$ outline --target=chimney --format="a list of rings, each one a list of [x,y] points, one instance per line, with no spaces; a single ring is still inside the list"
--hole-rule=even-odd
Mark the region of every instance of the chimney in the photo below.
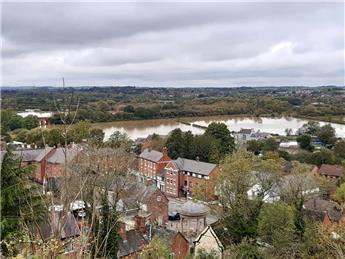
[[[167,147],[163,147],[162,152],[164,156],[168,156],[168,151]]]
[[[199,161],[200,160],[198,155],[196,158],[196,161]]]
[[[127,241],[126,230],[126,224],[122,222],[120,222],[119,227],[118,233],[123,242]]]
[[[146,229],[145,218],[141,216],[137,215],[134,217],[135,221],[135,229],[141,233],[142,235],[146,235]]]

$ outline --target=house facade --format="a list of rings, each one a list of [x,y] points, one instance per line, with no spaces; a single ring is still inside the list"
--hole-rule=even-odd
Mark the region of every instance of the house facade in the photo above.
[[[165,183],[162,177],[162,173],[165,167],[171,159],[168,155],[166,147],[165,149],[164,147],[162,152],[146,148],[138,157],[138,174],[142,182],[148,179],[153,180],[156,182],[159,189],[164,190],[164,185]]]
[[[196,188],[196,186],[203,184],[207,185],[210,181],[210,179],[216,177],[219,171],[218,165],[199,161],[182,158],[178,158],[178,159],[170,161],[166,166],[164,172],[165,187],[164,191],[168,196],[175,197],[190,196],[193,192],[193,188]],[[214,190],[210,184],[208,192],[214,195]]]
[[[194,242],[194,250],[195,256],[203,252],[205,253],[212,254],[213,258],[217,259],[221,259],[223,255],[224,247],[215,232],[212,228],[211,226],[207,226],[200,234],[196,239]]]

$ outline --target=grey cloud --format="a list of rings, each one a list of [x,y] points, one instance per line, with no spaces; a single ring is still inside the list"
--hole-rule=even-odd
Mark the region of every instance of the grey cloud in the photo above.
[[[190,85],[242,85],[249,82],[255,85],[268,84],[298,84],[297,80],[304,84],[344,84],[344,3],[293,4],[215,3],[82,3],[4,3],[2,20],[3,58],[3,85],[55,84],[63,76],[68,78],[71,85],[83,84],[110,85],[122,83],[136,85],[145,84],[179,86],[179,84]]]

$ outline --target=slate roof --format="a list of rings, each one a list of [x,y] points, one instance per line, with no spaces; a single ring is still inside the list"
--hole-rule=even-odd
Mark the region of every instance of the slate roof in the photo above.
[[[54,152],[47,160],[48,163],[59,164],[64,164],[65,162],[65,148],[59,147],[54,151]],[[68,148],[67,151],[67,160],[69,161],[73,159],[77,154],[78,151],[77,148]]]
[[[246,134],[251,134],[253,131],[253,129],[243,129],[243,128],[237,133]]]
[[[163,156],[163,153],[155,150],[149,149],[146,148],[139,156],[139,157],[144,159],[147,160],[154,162],[158,162]]]
[[[208,176],[217,165],[215,164],[204,162],[193,160],[188,159],[184,158],[178,158],[177,160],[173,160],[171,161],[178,169],[178,170],[190,172],[199,174],[203,175]]]
[[[51,214],[51,222],[48,222],[40,227],[40,231],[44,240],[48,240],[52,238],[57,238],[64,239],[74,237],[76,237],[80,235],[80,230],[79,228],[76,220],[72,213],[68,213],[66,219],[64,220],[60,218],[59,213],[53,212],[55,215]],[[58,233],[59,229],[59,224],[63,225],[62,229],[61,234]],[[51,227],[51,226],[53,226],[53,232]],[[55,236],[50,236],[53,234]]]
[[[304,203],[304,207],[307,211],[309,215],[313,216],[319,220],[323,220],[323,216],[324,218],[326,211],[332,223],[333,222],[337,222],[341,219],[343,214],[341,206],[337,203],[333,201],[325,200],[322,199],[318,197],[311,199]]]
[[[125,240],[120,239],[119,243],[119,248],[118,257],[122,257],[141,251],[145,245],[146,246],[148,242],[138,231],[134,230],[128,230],[130,231],[126,231],[126,235],[127,239]]]
[[[333,165],[323,164],[319,169],[319,173],[322,175],[336,177],[341,177],[343,173],[343,168],[341,166],[337,165]]]
[[[50,147],[45,147],[47,148],[37,149],[26,149],[13,151],[14,157],[17,159],[19,159],[24,162],[39,162],[54,148]]]

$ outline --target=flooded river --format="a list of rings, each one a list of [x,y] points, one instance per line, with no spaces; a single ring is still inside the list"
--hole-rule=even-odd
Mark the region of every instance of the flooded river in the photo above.
[[[265,117],[261,118],[247,117],[221,116],[209,116],[207,117],[203,117],[181,118],[180,121],[197,124],[197,125],[206,126],[212,122],[222,122],[226,124],[230,131],[238,131],[242,128],[253,128],[260,131],[285,135],[285,128],[291,128],[294,132],[305,123],[308,121],[306,120],[288,117],[276,118],[269,118]],[[172,130],[176,128],[181,128],[182,131],[191,131],[195,134],[203,134],[204,129],[196,127],[179,122],[177,118],[170,119],[143,120],[135,121],[123,121],[104,123],[98,123],[93,125],[102,128],[105,133],[105,139],[108,139],[111,134],[115,131],[126,132],[131,139],[142,138],[154,133],[161,135],[167,135]],[[337,124],[331,124],[336,130],[337,137],[345,137],[345,125]],[[324,122],[320,122],[321,125],[327,124]]]

